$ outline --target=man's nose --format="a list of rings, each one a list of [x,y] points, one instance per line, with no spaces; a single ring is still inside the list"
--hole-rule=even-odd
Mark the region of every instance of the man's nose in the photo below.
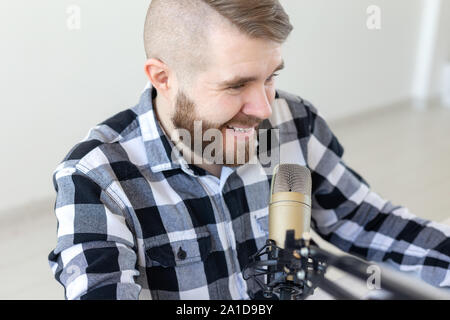
[[[271,101],[269,100],[268,93],[265,87],[263,88],[256,88],[250,92],[247,97],[246,102],[242,110],[244,114],[253,116],[263,120],[270,118],[272,114],[272,110]]]

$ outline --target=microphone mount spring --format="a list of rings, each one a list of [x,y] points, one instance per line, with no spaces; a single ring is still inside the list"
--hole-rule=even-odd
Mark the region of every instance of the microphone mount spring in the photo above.
[[[325,261],[311,255],[310,246],[312,240],[294,239],[294,230],[288,230],[286,234],[285,249],[278,247],[273,240],[267,240],[266,245],[253,255],[249,257],[249,262],[242,272],[245,280],[253,279],[262,290],[265,298],[272,298],[274,293],[282,300],[302,300],[313,294],[315,289],[319,284],[323,278],[327,268]],[[260,278],[265,277],[265,284]]]

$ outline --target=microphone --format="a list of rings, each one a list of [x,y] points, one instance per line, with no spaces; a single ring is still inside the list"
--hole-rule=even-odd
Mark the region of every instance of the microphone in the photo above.
[[[265,246],[249,257],[249,262],[243,271],[244,280],[254,279],[262,290],[253,295],[253,299],[271,299],[274,293],[278,295],[280,300],[295,300],[304,299],[313,294],[316,288],[320,288],[331,295],[338,299],[353,300],[359,297],[325,277],[328,266],[332,266],[353,276],[364,282],[368,280],[367,269],[374,264],[355,257],[336,255],[318,247],[310,237],[311,205],[311,189],[312,182],[310,169],[296,164],[279,164],[274,170],[272,178],[269,206],[269,237]],[[448,293],[416,280],[380,266],[383,289],[389,293],[388,299],[450,299]],[[265,279],[263,284],[261,277]]]
[[[271,194],[269,206],[269,239],[274,241],[277,246],[283,249],[285,248],[286,234],[287,230],[294,230],[294,238],[309,241],[310,224],[311,218],[311,190],[312,182],[310,170],[297,164],[278,164],[274,170],[271,186]]]
[[[269,205],[269,236],[265,246],[249,258],[249,263],[244,269],[244,280],[252,278],[256,281],[262,290],[263,297],[267,299],[273,297],[274,293],[278,295],[280,300],[304,299],[313,294],[315,289],[320,285],[339,298],[348,299],[354,299],[354,296],[330,282],[324,276],[327,268],[325,251],[321,251],[310,237],[312,179],[310,169],[297,164],[279,164],[274,169],[272,178]],[[263,284],[259,279],[260,275],[266,277]],[[253,297],[258,299],[258,294]],[[316,256],[311,255],[313,251]],[[267,255],[267,259],[262,258]],[[248,276],[247,271],[251,272]]]
[[[272,244],[268,253],[269,259],[278,261],[278,266],[269,266],[268,269],[271,276],[267,276],[269,282],[276,278],[284,280],[278,286],[281,300],[290,300],[295,291],[295,273],[301,269],[301,264],[297,263],[291,264],[291,253],[295,247],[295,240],[302,240],[309,245],[309,238],[311,215],[311,188],[312,182],[310,170],[297,164],[280,164],[275,167],[272,178],[269,208],[269,240]],[[305,265],[307,261],[304,256],[303,263]],[[300,258],[299,253],[296,257]]]

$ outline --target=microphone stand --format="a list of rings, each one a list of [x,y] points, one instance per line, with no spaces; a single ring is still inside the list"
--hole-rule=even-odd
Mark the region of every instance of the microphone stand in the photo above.
[[[450,299],[450,294],[444,290],[434,287],[429,284],[396,271],[377,265],[380,270],[380,279],[384,290],[390,293],[390,299],[397,300],[445,300]],[[368,276],[367,270],[372,265],[358,258],[351,256],[339,256],[331,253],[316,246],[312,246],[310,250],[313,257],[323,260],[329,265],[331,265],[365,282]],[[321,288],[325,290],[322,286]]]
[[[267,240],[266,245],[255,254],[249,258],[250,262],[243,270],[244,280],[253,278],[261,288],[265,298],[271,298],[274,294],[278,295],[280,300],[302,300],[313,294],[314,290],[318,287],[337,299],[348,300],[358,300],[359,298],[352,293],[326,278],[325,274],[328,266],[332,266],[353,276],[365,282],[368,276],[367,270],[369,266],[373,265],[352,256],[339,256],[318,247],[313,241],[302,239],[295,240],[293,230],[286,231],[285,249],[278,247],[273,240]],[[380,276],[384,291],[388,291],[391,299],[436,300],[450,299],[450,295],[445,291],[395,271],[377,265],[381,271]],[[267,277],[265,283],[257,278],[261,276]],[[246,275],[246,270],[254,270],[250,275]],[[262,258],[267,254],[267,259]]]
[[[326,266],[323,262],[323,258],[312,259],[309,250],[309,242],[302,239],[298,240],[294,240],[294,230],[289,230],[286,235],[285,249],[279,248],[273,240],[267,240],[266,245],[255,254],[249,258],[250,262],[243,270],[243,275],[245,280],[253,278],[262,290],[265,298],[271,298],[274,294],[278,295],[281,300],[304,299],[309,295],[313,294],[314,290],[321,281],[326,270]],[[265,284],[259,279],[260,275],[266,277]],[[245,273],[249,270],[254,271],[249,276]],[[267,259],[262,258],[267,254]]]

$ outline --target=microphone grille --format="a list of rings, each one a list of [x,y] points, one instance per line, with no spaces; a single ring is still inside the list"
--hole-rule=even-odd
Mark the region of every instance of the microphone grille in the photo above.
[[[309,169],[303,166],[296,164],[281,164],[274,170],[273,180],[273,188],[272,193],[283,192],[298,192],[310,196],[311,194],[311,188],[312,182],[311,177],[311,173]]]

